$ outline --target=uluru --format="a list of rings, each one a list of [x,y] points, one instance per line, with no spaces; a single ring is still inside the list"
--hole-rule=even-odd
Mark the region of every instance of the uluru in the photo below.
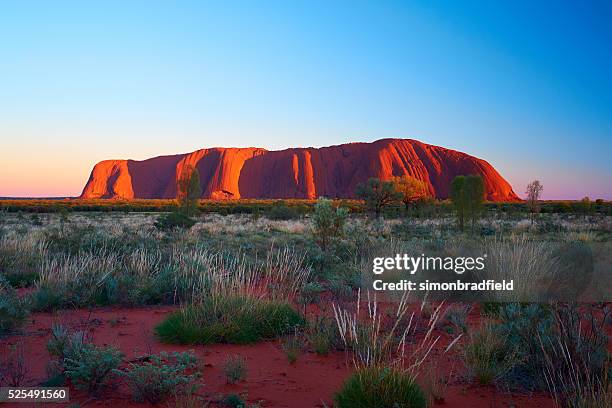
[[[217,147],[198,150],[191,153],[155,157],[145,160],[104,160],[95,165],[80,197],[84,199],[112,198],[129,199],[176,198],[177,182],[186,169],[195,168],[199,171],[203,199],[288,198],[312,199],[322,196],[333,198],[353,198],[357,184],[365,181],[371,177],[386,179],[395,176],[409,175],[425,182],[432,196],[441,199],[448,198],[451,180],[458,175],[481,175],[485,185],[486,199],[492,201],[513,201],[519,199],[508,182],[486,161],[462,152],[427,144],[411,139],[383,139],[370,143],[351,143],[319,148],[292,148],[276,151],[259,148],[225,148]]]

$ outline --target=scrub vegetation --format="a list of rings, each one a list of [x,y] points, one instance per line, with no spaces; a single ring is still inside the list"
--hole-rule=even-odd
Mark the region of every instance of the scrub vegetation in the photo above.
[[[121,201],[1,201],[0,211],[0,347],[15,336],[27,336],[29,320],[73,309],[166,307],[149,341],[178,353],[143,352],[137,359],[127,358],[125,349],[56,322],[48,336],[49,379],[70,385],[96,397],[120,383],[132,392],[131,399],[155,404],[189,400],[223,405],[223,398],[195,392],[208,386],[200,378],[200,371],[206,372],[206,359],[184,351],[225,344],[253,346],[264,341],[287,355],[287,370],[299,368],[307,354],[323,360],[341,354],[351,371],[335,395],[321,395],[321,400],[339,407],[425,407],[429,401],[443,401],[446,390],[470,383],[476,386],[548,395],[560,407],[608,406],[611,402],[609,336],[611,320],[609,304],[588,302],[584,297],[603,298],[610,285],[612,226],[610,203],[598,201],[565,202],[487,203],[477,199],[481,186],[477,179],[465,178],[453,184],[453,201],[433,201],[423,186],[411,180],[370,181],[359,187],[364,200],[247,200],[220,202],[194,200],[197,191],[186,194],[178,205],[174,200]],[[371,276],[371,258],[405,253],[456,256],[464,252],[487,255],[496,279],[516,275],[515,290],[526,294],[537,285],[550,284],[576,302],[512,302],[502,296],[477,304],[458,299],[401,297],[393,302],[367,290],[362,277]],[[238,357],[222,365],[228,386],[246,384],[246,360]],[[427,387],[429,365],[450,360],[456,362],[444,374],[444,387]],[[0,360],[0,384],[8,384],[17,364],[8,358]],[[258,369],[249,361],[249,379]],[[186,179],[185,188],[195,190],[194,184]],[[448,371],[462,372],[452,377]]]

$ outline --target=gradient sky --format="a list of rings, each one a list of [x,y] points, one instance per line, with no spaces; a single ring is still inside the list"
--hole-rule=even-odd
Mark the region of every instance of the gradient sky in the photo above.
[[[410,138],[463,151],[488,160],[522,195],[529,180],[541,179],[545,199],[612,198],[612,2],[606,1],[467,1],[342,2],[320,1],[263,2],[145,1],[4,1],[0,3],[0,196],[70,196],[80,194],[93,165],[100,160],[126,158],[141,159],[164,154],[180,153],[213,146],[254,146],[275,149],[297,146],[319,146],[392,137]]]

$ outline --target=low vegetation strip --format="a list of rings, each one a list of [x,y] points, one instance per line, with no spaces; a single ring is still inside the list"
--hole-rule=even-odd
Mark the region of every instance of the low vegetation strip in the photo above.
[[[179,311],[172,314],[156,328],[156,333],[162,342],[184,344],[207,344],[216,343],[247,344],[256,342],[263,339],[270,339],[279,337],[305,324],[305,320],[292,306],[285,302],[267,300],[251,297],[229,296],[211,296],[197,304],[186,307]]]

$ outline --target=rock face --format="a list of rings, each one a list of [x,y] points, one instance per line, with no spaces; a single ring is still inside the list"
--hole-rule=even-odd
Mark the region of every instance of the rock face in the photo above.
[[[301,198],[312,199],[322,196],[333,198],[352,198],[357,184],[371,177],[386,179],[395,176],[409,175],[427,183],[430,193],[437,198],[448,198],[450,183],[455,176],[477,174],[483,177],[487,199],[493,201],[511,201],[519,199],[507,181],[486,161],[463,153],[409,139],[384,139],[369,143],[353,143],[320,148],[295,148],[278,151],[269,151],[259,148],[213,148],[200,150],[186,154],[156,157],[142,161],[126,160],[106,160],[95,165],[81,195],[84,199],[103,198],[176,198],[177,183],[184,171],[191,167],[199,169],[203,198],[218,199],[261,198]]]

